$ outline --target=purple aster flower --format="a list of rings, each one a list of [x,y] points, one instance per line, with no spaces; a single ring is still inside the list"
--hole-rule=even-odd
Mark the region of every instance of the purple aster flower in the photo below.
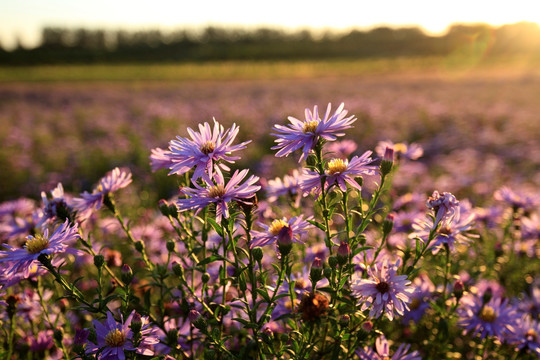
[[[121,360],[125,360],[125,355],[124,350],[132,351],[136,350],[132,342],[133,334],[130,328],[130,324],[132,319],[133,313],[124,321],[117,323],[112,314],[108,311],[106,320],[103,324],[96,320],[93,320],[93,324],[96,332],[96,338],[97,344],[89,344],[86,350],[87,354],[93,354],[99,352],[99,359],[108,360],[113,360],[117,359]]]
[[[480,236],[472,233],[475,218],[475,214],[467,204],[469,203],[465,201],[459,207],[458,213],[462,213],[458,220],[454,219],[454,221],[447,221],[437,228],[434,240],[430,246],[433,253],[434,254],[438,253],[446,244],[452,253],[455,249],[456,244],[468,244],[473,238],[477,238]],[[428,241],[430,233],[436,226],[431,217],[427,221],[419,220],[413,224],[413,233],[408,236],[412,239],[417,237],[426,242]]]
[[[413,282],[415,289],[411,296],[411,302],[409,305],[409,311],[406,311],[403,317],[403,321],[407,323],[412,320],[414,323],[418,323],[426,311],[430,306],[429,302],[432,297],[435,287],[427,275],[423,274],[415,278]]]
[[[74,209],[78,211],[81,219],[85,219],[89,217],[93,210],[99,210],[103,202],[106,195],[128,186],[132,181],[132,177],[131,172],[118,169],[120,168],[115,168],[98,182],[98,186],[94,189],[92,193],[85,192],[81,194],[81,198],[76,198],[73,200],[74,206],[73,204]]]
[[[525,194],[524,192],[514,190],[508,186],[504,186],[498,190],[494,193],[494,197],[496,200],[503,201],[515,208],[521,208],[526,211],[532,210],[540,201],[540,196],[536,195]]]
[[[540,240],[540,218],[537,214],[533,214],[529,217],[525,217],[521,218],[521,230],[522,238],[526,240]]]
[[[299,239],[307,233],[309,229],[313,227],[310,223],[303,219],[302,215],[288,219],[284,218],[275,220],[269,225],[259,223],[260,226],[264,228],[264,231],[260,231],[252,230],[252,234],[253,238],[250,247],[254,247],[258,246],[260,247],[276,243],[280,233],[284,227],[290,228],[292,233],[292,240],[301,243],[303,242]]]
[[[205,207],[211,204],[216,204],[216,217],[219,223],[222,217],[229,218],[229,212],[227,203],[233,200],[239,201],[248,204],[252,204],[247,199],[253,198],[256,192],[260,189],[260,185],[254,185],[260,178],[252,175],[242,184],[240,184],[247,174],[249,170],[245,169],[241,171],[236,170],[226,185],[222,173],[217,171],[214,177],[216,185],[205,180],[207,186],[204,188],[195,183],[195,189],[191,188],[182,188],[181,192],[191,197],[177,200],[178,211],[185,211],[191,209],[196,209],[197,213]]]
[[[351,286],[353,296],[357,297],[362,305],[361,310],[364,311],[371,307],[369,317],[377,317],[384,313],[389,320],[393,320],[394,314],[403,315],[405,311],[410,309],[407,304],[411,301],[410,297],[414,291],[414,287],[411,284],[406,275],[396,275],[400,264],[400,259],[394,264],[389,264],[389,259],[385,259],[381,262],[375,263],[373,267],[367,267],[368,279],[356,278]]]
[[[459,202],[452,193],[444,192],[440,195],[438,191],[434,191],[431,197],[429,197],[426,203],[428,208],[433,210],[436,217],[433,226],[436,227],[441,223],[443,224],[448,223],[459,220],[460,213]]]
[[[70,219],[70,215],[72,210],[65,196],[63,187],[61,183],[58,183],[57,187],[51,191],[51,199],[49,199],[46,193],[42,191],[41,196],[43,204],[43,215],[41,219],[38,224],[38,226],[55,222],[57,220],[65,221]]]
[[[515,332],[515,327],[517,326],[518,316],[516,309],[512,306],[508,304],[508,300],[497,297],[492,297],[486,304],[481,296],[469,295],[462,298],[458,310],[459,318],[458,325],[464,328],[466,332],[472,332],[473,335],[478,335],[482,338],[489,336],[496,336],[501,342],[505,340],[507,336]]]
[[[394,160],[398,160],[401,158],[405,158],[411,160],[416,160],[423,155],[423,148],[418,144],[414,143],[408,144],[406,142],[396,143],[388,140],[386,141],[380,141],[375,149],[376,153],[381,157],[383,157],[387,148],[393,148]]]
[[[320,139],[328,141],[335,141],[338,136],[343,136],[342,131],[352,127],[352,123],[357,119],[353,116],[346,117],[348,112],[344,108],[344,103],[340,105],[333,115],[330,115],[331,105],[329,102],[324,118],[319,118],[318,109],[316,105],[312,113],[309,109],[305,109],[305,120],[301,121],[291,116],[288,117],[290,124],[286,126],[276,124],[273,129],[277,132],[272,134],[278,138],[274,141],[278,144],[271,149],[275,150],[279,149],[275,157],[280,157],[287,156],[298,149],[302,148],[302,153],[299,162],[308,155],[310,151],[314,148]]]
[[[540,357],[540,324],[538,321],[534,320],[528,315],[523,315],[518,321],[513,334],[511,335],[509,339],[511,343],[516,345],[517,349],[522,350],[528,349],[531,353],[535,354]]]
[[[169,169],[173,163],[171,159],[171,152],[160,148],[155,148],[151,150],[150,160],[150,164],[152,172],[155,172],[162,169]]]
[[[229,155],[233,152],[244,149],[251,141],[247,141],[233,146],[232,144],[239,131],[239,127],[233,124],[232,128],[226,130],[214,118],[214,126],[213,131],[208,123],[199,124],[199,132],[194,131],[190,128],[187,129],[191,139],[179,137],[169,143],[170,154],[167,154],[172,162],[170,174],[183,174],[195,167],[194,173],[192,177],[192,181],[200,178],[204,178],[208,181],[213,178],[213,171],[220,172],[220,168],[229,172],[230,168],[220,161],[232,163],[241,157],[234,157]]]
[[[421,360],[420,354],[416,351],[409,353],[410,345],[408,344],[400,344],[398,348],[391,357],[390,354],[390,346],[384,334],[376,339],[375,345],[375,349],[368,347],[363,348],[365,349],[359,349],[355,352],[361,360]]]
[[[356,151],[357,147],[356,141],[348,140],[339,141],[333,142],[326,147],[326,152],[333,155],[334,157],[343,159],[347,159],[350,155]]]
[[[374,160],[371,157],[372,151],[366,151],[362,156],[354,156],[350,161],[337,158],[330,160],[327,164],[327,168],[324,175],[321,175],[317,172],[305,169],[300,185],[305,194],[313,193],[317,197],[321,191],[321,178],[325,178],[325,190],[328,190],[331,186],[336,185],[344,192],[347,188],[347,184],[360,191],[362,186],[356,182],[355,178],[364,175],[374,175],[378,169],[377,166],[368,165]]]
[[[70,225],[67,220],[62,225],[58,226],[50,237],[48,229],[41,235],[34,236],[30,235],[26,238],[26,243],[23,249],[17,249],[8,245],[3,245],[9,250],[5,251],[0,251],[0,263],[7,263],[5,270],[7,274],[15,274],[21,271],[27,278],[31,273],[31,269],[32,265],[38,263],[38,257],[42,254],[50,255],[64,253],[82,256],[83,252],[70,246],[70,243],[79,238],[77,225]]]
[[[300,204],[301,195],[300,181],[301,179],[300,172],[296,169],[292,171],[291,175],[285,175],[282,179],[278,177],[273,180],[268,180],[267,184],[265,188],[268,197],[268,201],[272,202],[276,201],[278,197],[288,195],[295,198],[295,207],[298,207]]]

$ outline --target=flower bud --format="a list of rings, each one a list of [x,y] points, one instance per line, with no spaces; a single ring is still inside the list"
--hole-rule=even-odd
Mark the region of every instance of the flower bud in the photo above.
[[[321,259],[319,257],[315,257],[314,262],[313,260],[312,266],[310,270],[310,277],[311,283],[315,285],[322,277],[323,268]]]
[[[61,344],[63,340],[64,336],[63,330],[62,328],[58,328],[54,330],[53,336],[54,340],[58,343]]]
[[[280,230],[278,234],[277,245],[278,243],[278,248],[282,256],[287,256],[290,252],[292,248],[293,237],[292,228],[289,226],[283,226]]]
[[[330,256],[328,259],[328,263],[330,267],[330,268],[335,269],[337,267],[338,263],[337,257],[335,256]]]
[[[382,227],[382,228],[384,236],[386,236],[392,231],[394,223],[394,214],[390,213],[390,215],[389,213],[383,222]]]
[[[341,316],[339,320],[339,324],[343,327],[345,327],[349,325],[350,321],[350,316],[346,314],[345,314]]]
[[[136,312],[135,312],[132,318],[132,320],[130,326],[131,329],[134,334],[138,334],[141,330],[142,326],[142,320],[140,314],[139,314]]]
[[[73,341],[73,350],[76,354],[80,355],[85,352],[85,347],[88,341],[90,333],[90,331],[85,329],[76,329],[75,331],[75,335]]]
[[[158,205],[159,209],[163,216],[164,216],[168,217],[170,213],[169,212],[169,205],[167,201],[163,199],[161,199],[160,201],[159,199]]]
[[[142,253],[143,252],[145,248],[145,244],[141,241],[136,241],[134,245],[135,245],[135,249],[140,253]]]
[[[332,269],[328,267],[326,267],[325,269],[324,267],[323,273],[324,277],[328,279],[329,280],[331,279],[332,273]]]
[[[262,260],[263,256],[263,251],[261,247],[256,247],[251,250],[252,251],[253,257],[256,262],[260,262]]]
[[[174,274],[179,277],[181,281],[184,281],[184,270],[182,266],[182,265],[175,261],[172,264],[172,269]]]
[[[172,203],[174,204],[169,204],[169,207],[168,212],[170,216],[176,219],[177,217],[178,219],[178,209],[176,205],[176,204]]]
[[[456,280],[453,287],[453,293],[455,297],[459,300],[462,297],[464,289],[464,285],[462,281],[460,280]]]
[[[207,325],[206,321],[198,311],[194,309],[193,309],[189,312],[188,317],[189,321],[198,329],[201,330],[205,330],[207,329]]]
[[[348,243],[346,242],[341,242],[338,248],[336,257],[337,261],[340,266],[347,264],[350,254],[350,248]]]
[[[393,148],[389,147],[386,147],[384,155],[380,165],[380,170],[383,176],[388,174],[391,172],[394,160],[394,152]]]
[[[96,268],[100,269],[103,265],[105,261],[105,257],[103,255],[99,254],[97,254],[96,256],[95,254],[93,261],[94,259],[94,264],[96,267]]]
[[[201,279],[203,283],[207,283],[210,279],[210,274],[206,272],[202,275],[202,279]]]
[[[169,347],[174,347],[177,345],[178,341],[178,330],[176,329],[170,329],[166,334],[166,339],[167,345],[171,346]]]
[[[171,240],[169,241],[167,241],[166,245],[168,252],[173,253],[171,252],[175,252],[175,242]]]
[[[128,285],[132,282],[133,278],[133,272],[129,265],[125,264],[124,264],[121,269],[121,280],[127,285]]]
[[[366,321],[361,325],[362,330],[363,330],[368,333],[373,329],[373,324],[370,320]]]

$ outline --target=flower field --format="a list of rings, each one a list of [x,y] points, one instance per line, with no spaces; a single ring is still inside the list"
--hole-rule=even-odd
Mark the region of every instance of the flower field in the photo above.
[[[535,72],[445,72],[417,70],[405,73],[363,73],[269,78],[263,74],[239,79],[166,81],[0,82],[0,350],[0,359],[535,359],[540,357],[540,248],[540,119],[540,83]]]

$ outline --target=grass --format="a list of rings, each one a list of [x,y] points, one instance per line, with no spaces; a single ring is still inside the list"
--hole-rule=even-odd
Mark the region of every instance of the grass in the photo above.
[[[490,61],[455,55],[447,57],[410,57],[344,60],[292,61],[261,62],[249,61],[239,61],[169,64],[107,64],[85,65],[50,65],[15,67],[0,67],[0,83],[23,82],[75,82],[110,81],[114,82],[137,81],[182,81],[205,80],[237,80],[330,77],[395,74],[425,74],[426,72],[440,74],[452,74],[475,71],[499,72],[501,68],[530,72],[537,68],[537,59],[499,59]]]

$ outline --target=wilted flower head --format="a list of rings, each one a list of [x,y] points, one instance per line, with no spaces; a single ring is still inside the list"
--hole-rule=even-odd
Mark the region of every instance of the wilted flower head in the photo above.
[[[215,184],[206,180],[206,188],[194,183],[195,189],[191,188],[182,188],[181,192],[191,197],[177,200],[178,211],[185,211],[193,208],[198,212],[208,205],[212,204],[216,204],[216,217],[219,223],[222,217],[228,218],[229,214],[228,203],[233,200],[248,203],[252,203],[248,200],[254,197],[256,192],[260,189],[260,186],[254,184],[260,179],[256,176],[251,176],[242,184],[240,184],[247,174],[249,170],[245,169],[241,171],[236,170],[226,185],[222,173],[217,171],[214,178]]]
[[[400,264],[400,259],[394,264],[389,264],[389,259],[385,259],[381,262],[378,262],[367,268],[368,275],[368,279],[356,278],[351,286],[353,296],[355,296],[362,305],[361,310],[363,311],[370,308],[370,317],[377,317],[384,313],[389,320],[393,320],[394,314],[403,315],[405,310],[409,309],[407,304],[411,301],[410,296],[414,293],[414,288],[411,284],[406,275],[396,275]]]
[[[75,255],[82,255],[83,252],[70,246],[70,243],[79,238],[76,224],[71,226],[67,220],[63,224],[57,227],[53,234],[49,236],[49,232],[47,228],[43,234],[44,235],[28,236],[24,248],[18,249],[8,245],[3,245],[9,250],[5,251],[0,251],[0,263],[6,264],[5,270],[7,274],[23,273],[26,279],[31,273],[32,265],[38,264],[38,257],[43,254],[50,255],[63,253],[67,253]]]
[[[308,156],[309,152],[314,148],[320,139],[328,141],[335,141],[338,136],[343,136],[342,131],[352,127],[352,123],[357,119],[353,116],[346,117],[348,112],[344,108],[343,102],[334,113],[330,116],[331,106],[329,103],[323,119],[319,117],[317,105],[312,112],[308,109],[305,110],[305,120],[299,120],[291,116],[288,117],[290,124],[286,126],[276,124],[273,129],[277,132],[272,134],[278,138],[274,141],[278,144],[271,149],[275,150],[280,150],[276,153],[276,157],[280,157],[287,156],[293,152],[301,148],[302,152],[299,162],[303,159]]]
[[[81,198],[75,198],[73,201],[75,210],[77,210],[81,219],[85,219],[91,215],[92,211],[99,210],[104,201],[105,196],[118,190],[127,187],[132,181],[132,176],[130,171],[126,171],[115,168],[98,182],[98,186],[94,189],[92,193],[85,192],[81,194]]]
[[[199,133],[189,128],[187,130],[191,138],[190,139],[177,136],[177,140],[170,141],[169,146],[170,152],[163,154],[171,159],[170,174],[174,174],[181,175],[195,168],[192,178],[193,181],[200,178],[210,181],[213,177],[214,171],[220,172],[220,168],[229,172],[230,168],[222,162],[234,163],[240,157],[230,156],[232,152],[244,149],[250,141],[243,142],[236,145],[232,145],[239,131],[239,127],[233,124],[232,128],[226,130],[214,118],[214,125],[213,130],[208,123],[199,124]]]
[[[444,192],[441,195],[438,191],[434,191],[431,197],[428,198],[427,203],[427,207],[435,212],[436,217],[434,223],[434,227],[438,226],[440,223],[444,225],[449,223],[453,221],[458,221],[460,214],[459,202],[452,193]]]

